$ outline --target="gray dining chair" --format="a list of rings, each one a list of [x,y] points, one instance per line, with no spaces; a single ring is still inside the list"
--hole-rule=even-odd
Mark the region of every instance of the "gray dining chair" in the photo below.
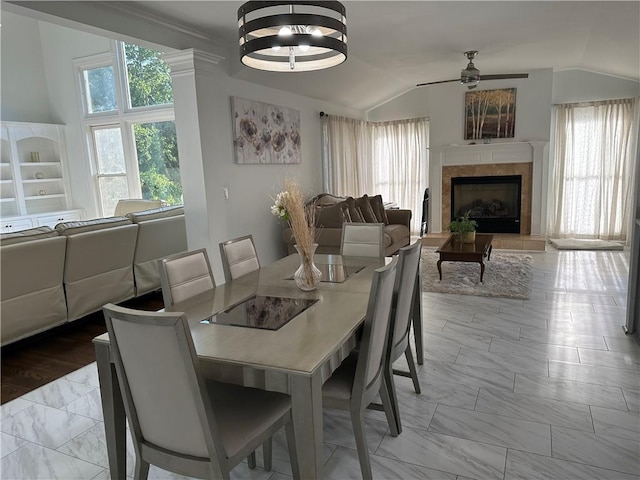
[[[389,339],[389,346],[390,352],[389,361],[384,370],[384,380],[387,384],[394,410],[397,431],[400,433],[402,430],[398,405],[393,378],[394,374],[412,379],[415,392],[420,395],[421,391],[417,373],[417,368],[414,360],[409,341],[416,283],[419,274],[422,240],[418,239],[415,243],[399,250],[397,271],[394,288],[394,297],[395,301],[392,309]],[[404,355],[408,364],[409,372],[404,371],[393,368],[393,363]]]
[[[230,478],[230,471],[261,444],[274,435],[281,427],[285,427],[293,476],[299,479],[299,472],[291,410],[291,400],[288,395],[252,388],[206,380],[202,374],[186,317],[182,313],[168,312],[144,312],[106,304],[103,309],[111,346],[112,356],[133,438],[136,457],[134,479],[147,479],[150,464],[178,474],[200,478]]]
[[[161,285],[165,307],[169,306],[208,290],[214,289],[216,285],[208,257],[206,249],[200,249],[177,254],[158,260]]]
[[[383,258],[385,249],[384,240],[384,224],[380,223],[344,223],[342,231],[341,246],[340,254],[344,256],[354,256]]]
[[[225,280],[227,282],[254,271],[260,269],[260,264],[253,240],[252,235],[247,235],[226,241],[219,244],[220,249]]]
[[[159,260],[159,268],[161,285],[165,307],[192,297],[196,295],[215,288],[215,280],[211,268],[206,248],[192,251],[179,253]],[[210,378],[238,384],[244,384],[244,374],[241,368],[223,367],[211,363],[205,370],[205,375]],[[272,464],[272,443],[270,437],[263,446],[263,461],[265,470],[270,471]],[[254,451],[247,458],[250,469],[256,468],[256,457]]]
[[[363,479],[372,479],[372,473],[364,427],[364,411],[380,395],[392,436],[397,436],[390,397],[386,384],[383,380],[383,372],[390,351],[387,345],[390,322],[390,317],[397,264],[395,257],[389,264],[376,270],[373,277],[359,351],[349,355],[333,373],[323,386],[323,408],[344,410],[350,413]]]

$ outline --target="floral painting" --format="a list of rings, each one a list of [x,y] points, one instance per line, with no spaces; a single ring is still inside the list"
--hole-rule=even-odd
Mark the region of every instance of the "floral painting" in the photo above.
[[[237,164],[297,164],[301,162],[300,139],[300,118],[299,111],[238,97],[232,97],[233,127],[235,159]]]
[[[515,129],[516,88],[501,89],[465,92],[465,139],[513,138]]]

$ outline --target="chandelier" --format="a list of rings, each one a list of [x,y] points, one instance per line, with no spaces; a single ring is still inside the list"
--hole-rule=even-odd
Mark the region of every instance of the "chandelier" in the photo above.
[[[346,9],[339,1],[250,1],[243,4],[238,10],[238,25],[240,56],[241,62],[248,67],[263,70],[281,72],[297,72],[319,70],[338,65],[345,61],[347,57]]]

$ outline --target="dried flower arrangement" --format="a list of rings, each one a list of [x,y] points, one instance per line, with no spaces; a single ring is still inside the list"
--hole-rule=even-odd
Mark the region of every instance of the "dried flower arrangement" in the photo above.
[[[276,197],[275,202],[271,209],[272,214],[277,217],[288,222],[290,226],[296,242],[296,247],[301,257],[305,280],[310,285],[316,283],[314,278],[319,272],[313,263],[313,255],[317,246],[315,239],[315,216],[316,210],[314,204],[306,204],[303,194],[297,182],[287,177],[284,182],[284,191],[279,193]]]

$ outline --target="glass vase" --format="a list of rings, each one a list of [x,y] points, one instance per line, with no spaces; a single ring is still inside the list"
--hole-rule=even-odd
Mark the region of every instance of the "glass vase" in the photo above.
[[[319,244],[314,243],[307,249],[300,247],[296,244],[294,246],[300,257],[301,264],[294,274],[294,281],[299,288],[304,291],[310,291],[315,290],[321,281],[322,273],[316,266],[314,263],[314,254]]]

